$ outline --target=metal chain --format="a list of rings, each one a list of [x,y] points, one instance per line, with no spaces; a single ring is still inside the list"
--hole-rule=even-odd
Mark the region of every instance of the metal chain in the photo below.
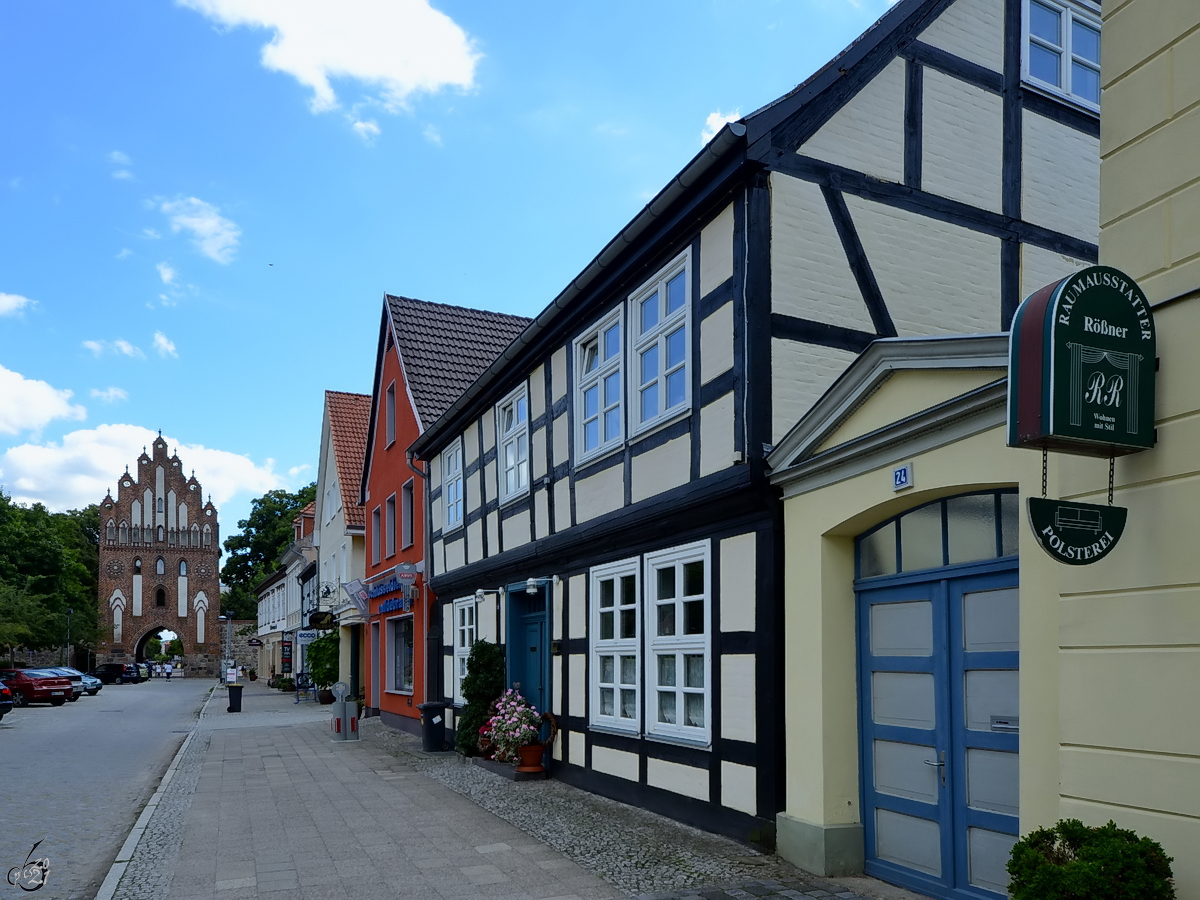
[[[1041,495],[1044,500],[1047,495],[1047,477],[1048,455],[1047,449],[1043,446],[1042,461],[1042,472]]]
[[[1112,507],[1114,499],[1114,484],[1115,462],[1115,456],[1110,455],[1109,466],[1108,495],[1108,505]]]

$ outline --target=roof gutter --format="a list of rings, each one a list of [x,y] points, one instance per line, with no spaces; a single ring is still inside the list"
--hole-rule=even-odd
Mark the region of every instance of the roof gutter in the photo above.
[[[424,452],[440,435],[440,431],[482,394],[491,380],[524,352],[546,328],[586,290],[588,286],[659,218],[668,211],[678,198],[694,185],[736,145],[745,137],[747,129],[741,121],[726,124],[695,158],[652,200],[534,320],[453,403],[410,447],[410,453],[424,459]]]

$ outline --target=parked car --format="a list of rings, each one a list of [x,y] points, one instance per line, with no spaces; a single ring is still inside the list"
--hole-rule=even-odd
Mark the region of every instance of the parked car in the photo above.
[[[6,714],[12,711],[15,705],[13,692],[2,682],[0,682],[0,720]]]
[[[103,684],[98,678],[84,673],[74,668],[65,666],[63,667],[53,667],[46,670],[58,674],[62,674],[72,679],[72,683],[81,685],[80,692],[93,696],[99,692]]]
[[[78,700],[84,693],[84,688],[82,678],[82,674],[75,670],[62,667],[47,667],[36,671],[68,678],[71,682],[72,692],[68,699],[73,702]]]
[[[63,706],[72,695],[71,681],[65,676],[54,675],[42,670],[0,669],[0,679],[12,690],[15,704],[24,706],[36,702],[47,702],[55,706]]]
[[[88,673],[99,679],[105,684],[112,684],[135,683],[142,679],[135,665],[130,663],[103,663]]]

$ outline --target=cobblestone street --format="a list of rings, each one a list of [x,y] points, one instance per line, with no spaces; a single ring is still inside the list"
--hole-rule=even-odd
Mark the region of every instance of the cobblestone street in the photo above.
[[[593,900],[634,896],[650,900],[741,897],[838,898],[845,900],[911,900],[916,896],[864,878],[833,881],[811,877],[773,856],[553,781],[514,783],[448,754],[424,754],[417,739],[368,719],[360,743],[331,742],[328,729],[329,709],[253,684],[246,687],[241,714],[226,713],[224,692],[217,690],[119,855],[98,896],[102,900],[160,900],[164,898],[253,898],[518,897]]]

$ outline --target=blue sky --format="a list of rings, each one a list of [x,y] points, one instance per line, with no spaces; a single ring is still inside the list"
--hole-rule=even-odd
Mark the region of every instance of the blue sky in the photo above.
[[[0,488],[17,500],[66,510],[99,501],[159,429],[218,504],[225,537],[248,512],[250,500],[275,487],[293,489],[315,478],[324,389],[369,392],[384,292],[533,316],[702,148],[706,129],[765,105],[802,81],[887,11],[888,0],[610,0],[604,3],[326,0],[7,0],[0,8],[0,463]]]

